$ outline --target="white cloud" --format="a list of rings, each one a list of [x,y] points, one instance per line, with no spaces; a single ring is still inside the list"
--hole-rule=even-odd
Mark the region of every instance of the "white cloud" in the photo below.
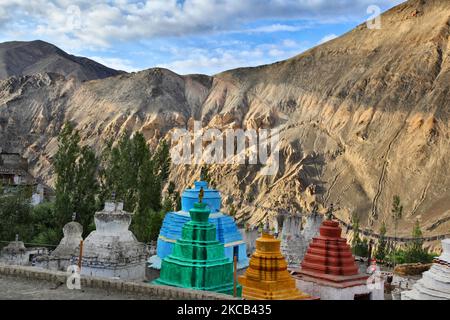
[[[31,36],[49,39],[66,49],[79,47],[98,48],[108,47],[119,41],[135,41],[161,37],[200,34],[238,30],[244,25],[259,20],[282,19],[299,19],[319,21],[332,21],[337,18],[367,17],[366,10],[369,5],[394,5],[402,0],[247,0],[185,0],[181,2],[174,0],[143,0],[139,2],[131,0],[0,0],[0,36],[17,34],[18,29]],[[276,23],[249,29],[248,32],[261,32],[298,31],[302,26]]]
[[[168,49],[174,58],[169,62],[157,66],[167,68],[181,74],[202,73],[212,75],[227,70],[242,67],[248,67],[261,65],[270,63],[274,60],[281,60],[289,58],[308,48],[306,44],[297,42],[289,39],[286,39],[277,44],[269,43],[254,46],[248,45],[244,45],[240,48],[229,49],[219,48],[209,50],[204,48],[192,47],[185,48],[175,47]]]
[[[130,72],[134,72],[139,70],[138,68],[134,67],[131,61],[126,59],[114,58],[103,57],[97,56],[93,56],[89,58],[110,68],[117,70],[125,71]]]
[[[250,33],[265,33],[284,32],[296,32],[302,30],[306,28],[306,26],[300,26],[296,25],[294,26],[282,24],[273,24],[271,25],[263,26],[255,28],[239,31],[239,32]]]
[[[327,42],[337,38],[339,36],[335,34],[329,34],[325,36],[318,42],[319,45]]]

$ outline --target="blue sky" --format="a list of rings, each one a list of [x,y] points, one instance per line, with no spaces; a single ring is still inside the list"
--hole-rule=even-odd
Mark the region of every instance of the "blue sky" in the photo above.
[[[168,68],[180,74],[197,73],[213,74],[237,67],[261,65],[289,58],[332,38],[343,34],[371,17],[375,11],[368,11],[368,7],[375,6],[384,11],[404,1],[401,0],[175,0],[0,0],[0,42],[16,40],[31,40],[40,39],[54,44],[69,53],[88,57],[113,68],[129,71],[136,71],[158,66]]]

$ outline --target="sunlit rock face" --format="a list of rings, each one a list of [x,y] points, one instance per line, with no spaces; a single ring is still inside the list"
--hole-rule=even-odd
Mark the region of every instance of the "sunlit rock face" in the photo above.
[[[430,269],[430,270],[423,273],[423,277],[414,285],[412,290],[404,292],[402,292],[401,300],[450,300],[450,239],[442,240],[442,245],[443,251],[442,255],[437,258]]]
[[[117,278],[128,280],[143,280],[145,276],[145,261],[147,257],[145,245],[139,242],[131,231],[127,230],[131,224],[132,214],[124,211],[122,203],[117,203],[107,202],[103,211],[95,213],[95,220],[96,230],[91,233],[84,242],[81,274],[100,277]]]

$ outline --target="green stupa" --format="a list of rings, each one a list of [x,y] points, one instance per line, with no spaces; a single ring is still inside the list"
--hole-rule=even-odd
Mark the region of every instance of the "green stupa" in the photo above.
[[[200,197],[200,202],[194,204],[194,208],[190,210],[191,221],[184,224],[182,231],[182,238],[177,241],[173,248],[172,254],[163,259],[161,267],[160,277],[152,282],[155,284],[179,287],[197,290],[210,291],[232,295],[234,294],[233,268],[233,262],[226,258],[223,244],[216,240],[216,226],[208,222],[210,211]],[[237,283],[237,295],[241,296],[242,289]]]

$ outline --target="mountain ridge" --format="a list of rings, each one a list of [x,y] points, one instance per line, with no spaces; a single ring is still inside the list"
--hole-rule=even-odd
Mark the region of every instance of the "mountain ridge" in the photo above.
[[[101,79],[123,73],[123,71],[118,71],[102,65],[88,58],[71,55],[57,47],[41,40],[29,41],[31,42],[15,41],[0,43],[0,79],[5,79],[12,76],[20,76],[46,72],[53,73],[58,73],[67,77],[74,77],[81,81]]]
[[[214,76],[196,75],[178,75],[169,70],[157,68],[81,83],[71,79],[45,74],[11,78],[0,82],[0,147],[21,150],[30,159],[34,174],[52,182],[51,161],[56,149],[56,136],[64,121],[73,121],[80,131],[83,143],[93,145],[99,153],[104,140],[115,139],[124,132],[141,131],[153,147],[163,137],[170,141],[172,130],[177,127],[192,128],[193,120],[201,120],[205,128],[273,128],[279,130],[281,139],[280,170],[276,176],[262,176],[260,166],[212,165],[210,173],[224,196],[225,211],[232,202],[239,209],[238,218],[255,225],[267,217],[274,223],[278,210],[310,212],[316,204],[322,212],[333,202],[339,218],[349,222],[354,214],[360,217],[362,225],[377,230],[381,223],[390,221],[390,210],[393,194],[399,194],[406,208],[399,235],[409,235],[416,219],[420,220],[426,234],[440,234],[448,232],[450,212],[450,58],[450,7],[445,0],[413,0],[393,8],[382,15],[382,29],[370,31],[364,23],[342,36],[287,60],[263,66],[225,71]],[[199,177],[200,166],[174,166],[170,177],[182,190]]]

